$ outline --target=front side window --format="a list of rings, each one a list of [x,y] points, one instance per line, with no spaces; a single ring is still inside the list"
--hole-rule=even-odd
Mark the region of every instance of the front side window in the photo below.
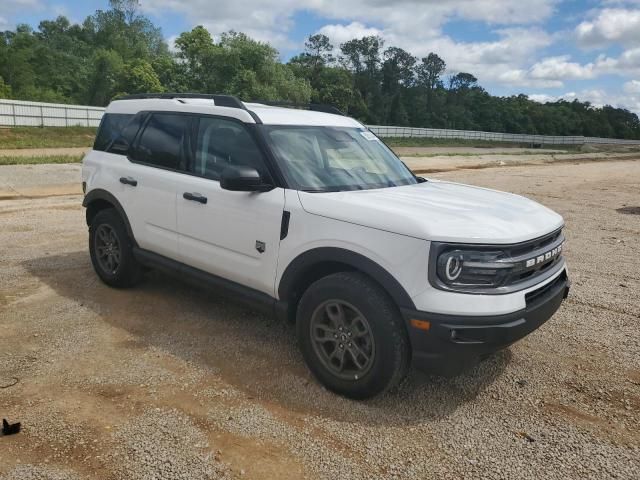
[[[189,128],[191,116],[160,113],[153,113],[132,151],[132,156],[135,161],[163,168],[178,170],[186,170]]]
[[[246,128],[242,125],[236,122],[213,117],[201,117],[198,124],[193,173],[203,177],[218,180],[223,170],[230,166],[249,166],[255,168],[264,179],[269,177],[261,152]]]
[[[371,132],[358,128],[275,126],[264,126],[267,138],[279,164],[289,183],[296,189],[317,192],[373,189],[415,184],[417,180],[404,164]]]

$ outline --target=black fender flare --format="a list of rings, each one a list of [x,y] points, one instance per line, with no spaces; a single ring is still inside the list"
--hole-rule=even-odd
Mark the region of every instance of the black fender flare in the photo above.
[[[117,211],[123,220],[127,233],[135,245],[137,245],[130,223],[123,207],[114,195],[103,189],[93,189],[85,195],[82,204],[87,210],[93,202],[100,201],[104,201],[110,203]],[[87,225],[89,225],[89,218],[87,214]]]
[[[300,254],[285,269],[278,286],[278,294],[281,301],[288,301],[302,275],[315,267],[327,262],[344,264],[369,276],[386,290],[399,308],[415,309],[415,305],[410,296],[398,281],[385,269],[377,263],[363,255],[346,249],[331,247],[319,247]]]

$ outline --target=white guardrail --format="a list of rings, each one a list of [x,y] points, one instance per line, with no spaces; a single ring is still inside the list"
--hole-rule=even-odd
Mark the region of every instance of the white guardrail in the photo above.
[[[640,145],[640,140],[626,140],[577,136],[553,136],[457,130],[388,126],[368,126],[379,137],[429,138],[472,140],[478,140],[527,144],[564,145],[603,144],[634,145]],[[0,99],[0,126],[98,126],[104,111],[102,107],[83,106]]]
[[[97,107],[35,102],[25,101],[0,99],[0,126],[60,126],[64,127],[73,126],[98,127],[105,108]]]
[[[640,140],[627,140],[578,136],[556,136],[521,134],[458,130],[383,126],[368,126],[379,137],[429,138],[446,139],[478,140],[526,144],[563,145],[602,144],[635,145],[640,145]]]

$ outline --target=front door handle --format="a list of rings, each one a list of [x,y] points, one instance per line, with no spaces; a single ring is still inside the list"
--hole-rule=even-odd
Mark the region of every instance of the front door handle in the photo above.
[[[207,202],[207,197],[201,195],[197,193],[194,193],[186,192],[183,194],[183,198],[187,200],[192,201],[198,202],[202,204],[206,204]]]
[[[131,177],[122,177],[119,179],[120,183],[131,186],[136,187],[138,182],[134,179]]]

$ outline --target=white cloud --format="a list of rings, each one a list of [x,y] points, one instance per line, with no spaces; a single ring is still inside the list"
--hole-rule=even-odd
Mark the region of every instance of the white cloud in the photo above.
[[[516,87],[552,88],[560,88],[565,84],[559,80],[534,79],[530,75],[530,71],[523,69],[516,69],[514,70],[509,70],[502,73],[497,79],[498,83],[509,86]]]
[[[237,0],[229,2],[216,2],[214,9],[209,0],[148,0],[143,3],[143,10],[157,14],[169,11],[183,13],[191,23],[204,25],[213,35],[232,29],[244,32],[256,39],[268,42],[280,49],[300,48],[290,42],[289,35],[295,14],[305,9],[329,20],[318,30],[331,38],[336,48],[347,40],[368,35],[381,35],[388,45],[400,46],[420,58],[434,51],[443,57],[452,71],[467,71],[477,76],[481,82],[499,82],[508,72],[526,68],[537,56],[538,50],[551,44],[550,36],[540,28],[530,26],[549,18],[559,0],[449,0],[309,0],[303,4],[296,0]],[[497,40],[479,42],[458,42],[442,33],[442,26],[452,19],[481,21],[493,27]],[[546,80],[528,79],[528,83],[536,85],[553,84]]]
[[[379,35],[383,35],[382,31],[376,28],[366,26],[359,22],[353,22],[347,25],[337,24],[332,24],[326,25],[319,29],[317,33],[323,34],[330,38],[333,43],[336,47],[345,42],[355,38],[361,38],[365,36]]]
[[[546,94],[532,94],[527,97],[532,100],[539,103],[547,103],[557,101],[558,97],[552,95]]]
[[[178,35],[173,35],[165,39],[165,41],[167,44],[169,51],[175,53],[177,52],[177,48],[175,43],[178,37]]]
[[[595,65],[591,63],[584,65],[570,61],[570,56],[565,55],[563,56],[547,57],[535,63],[530,67],[526,69],[514,69],[502,73],[499,79],[500,82],[507,85],[532,87],[539,88],[560,88],[564,86],[564,82],[568,80],[581,80],[592,79],[596,77],[598,73]]]
[[[299,2],[292,0],[281,0],[277,2],[271,2],[267,0],[238,0],[212,3],[208,0],[150,0],[141,4],[142,12],[160,15],[170,13],[182,13],[193,26],[202,25],[206,28],[215,36],[230,30],[240,31],[258,40],[268,42],[278,48],[289,48],[291,43],[287,35],[293,25],[293,14],[299,7]]]
[[[287,36],[293,25],[293,16],[300,11],[310,11],[324,18],[350,22],[348,26],[362,25],[365,30],[376,24],[387,34],[413,37],[417,42],[440,35],[441,26],[449,20],[455,18],[485,22],[492,25],[527,25],[545,20],[551,15],[558,0],[530,0],[525,3],[518,0],[397,0],[393,1],[377,0],[309,0],[303,4],[296,0],[237,0],[212,4],[209,0],[148,0],[141,5],[144,11],[159,14],[171,11],[184,14],[191,23],[204,25],[215,35],[230,29],[242,31],[259,40],[267,41],[277,47],[286,48],[292,46]]]
[[[594,66],[592,63],[585,65],[569,61],[570,55],[559,56],[546,58],[532,66],[529,72],[531,78],[542,80],[581,80],[595,78]]]
[[[529,95],[529,99],[542,103],[554,102],[562,99],[568,101],[578,100],[583,102],[587,101],[596,107],[601,107],[607,105],[621,108],[625,108],[635,113],[640,115],[640,82],[636,81],[633,87],[637,89],[625,95],[618,93],[613,93],[600,89],[587,89],[577,92],[568,92],[562,95],[556,96],[544,94],[533,94]],[[629,84],[634,82],[628,82]]]
[[[611,73],[621,75],[635,75],[640,74],[640,47],[625,50],[619,57],[608,57],[604,55],[599,56],[596,62],[596,67],[599,72],[604,73]]]
[[[635,94],[640,95],[640,81],[638,80],[632,80],[625,83],[623,88],[626,93],[633,95]]]
[[[593,19],[580,23],[576,28],[575,32],[580,45],[586,47],[601,47],[615,43],[620,43],[626,45],[640,45],[640,9],[628,8],[606,8],[599,11]]]

